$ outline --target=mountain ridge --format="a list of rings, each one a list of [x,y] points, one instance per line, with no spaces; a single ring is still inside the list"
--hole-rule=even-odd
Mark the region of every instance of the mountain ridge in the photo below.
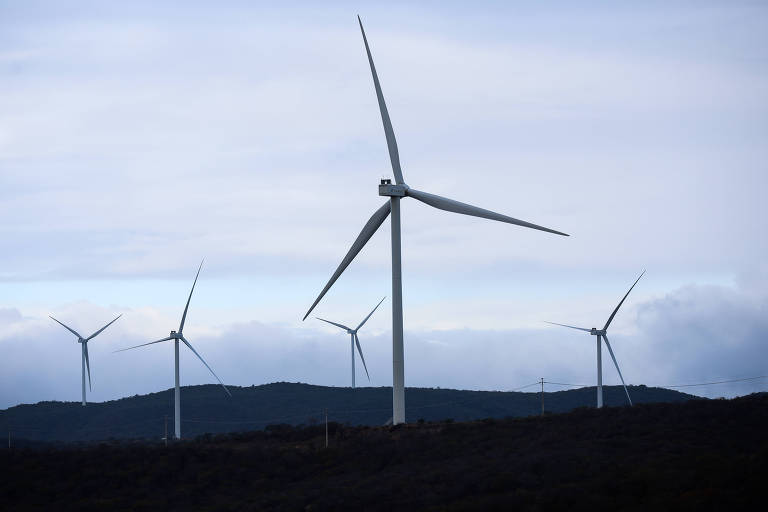
[[[376,426],[385,424],[391,417],[392,387],[332,387],[299,383],[277,382],[256,386],[231,386],[232,397],[227,397],[220,386],[212,384],[181,387],[182,438],[190,438],[205,434],[259,430],[274,424],[311,425],[324,421],[326,409],[329,420],[343,424]],[[45,401],[34,404],[22,404],[0,411],[0,431],[10,432],[12,438],[51,442],[85,442],[112,439],[161,439],[165,434],[165,422],[167,417],[168,432],[173,433],[173,388],[163,391],[102,402],[93,402],[84,407],[78,402]],[[406,418],[409,422],[446,420],[465,421],[489,418],[524,417],[541,414],[541,392],[456,390],[440,388],[406,388]],[[545,412],[556,413],[567,412],[580,407],[593,407],[595,402],[595,387],[543,393]],[[634,403],[680,402],[702,398],[672,390],[642,386],[629,386]],[[626,400],[622,386],[603,386],[605,406],[625,406]]]

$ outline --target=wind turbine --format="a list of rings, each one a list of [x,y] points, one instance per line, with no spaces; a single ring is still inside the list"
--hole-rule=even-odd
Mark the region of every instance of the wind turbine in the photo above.
[[[363,326],[384,300],[387,297],[384,297],[354,330],[344,325],[321,318],[317,317],[317,319],[333,325],[345,330],[351,337],[351,387],[355,389],[355,345],[356,345],[369,381],[370,381],[370,377],[367,368],[363,355],[357,334],[358,330]]]
[[[86,387],[85,383],[86,369],[88,376],[88,385],[90,390],[92,391],[87,342],[94,338],[123,315],[118,315],[117,317],[85,339],[74,330],[68,326],[51,316],[49,316],[50,318],[61,325],[68,330],[78,338],[78,342],[81,346],[82,385],[82,406],[86,406]]]
[[[179,341],[183,342],[201,361],[209,370],[222,386],[231,398],[231,393],[211,368],[183,335],[183,330],[188,309],[193,291],[201,269],[203,262],[201,262],[194,281],[183,313],[178,331],[171,331],[168,337],[155,341],[119,350],[115,352],[120,352],[166,341],[174,340],[175,366],[175,392],[174,396],[175,414],[175,435],[176,439],[181,439],[180,424],[180,389],[179,366]]]
[[[629,294],[640,279],[644,275],[645,269],[643,271],[618,304],[609,317],[603,328],[599,330],[594,327],[590,329],[551,322],[545,322],[551,324],[588,332],[592,335],[597,336],[597,408],[603,408],[602,378],[601,337],[604,341],[619,375],[630,405],[631,406],[632,402],[616,359],[607,336],[607,329],[621,306]]]
[[[411,188],[404,182],[396,140],[366,36],[359,16],[359,23],[371,71],[385,134],[392,168],[396,183],[392,185],[391,180],[382,180],[378,190],[380,196],[385,196],[389,198],[369,219],[334,273],[304,317],[306,318],[371,237],[391,213],[392,294],[393,366],[393,424],[405,423],[404,386],[404,365],[402,297],[401,246],[400,198],[411,197],[428,205],[446,211],[489,219],[557,234],[569,236],[564,233],[523,221],[484,209]]]

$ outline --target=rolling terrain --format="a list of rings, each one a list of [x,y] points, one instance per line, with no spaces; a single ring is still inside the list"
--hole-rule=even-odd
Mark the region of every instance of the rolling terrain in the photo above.
[[[191,438],[207,433],[221,433],[262,429],[271,424],[310,425],[324,421],[324,410],[328,409],[329,420],[343,424],[377,426],[386,424],[392,413],[392,391],[390,387],[364,388],[328,387],[294,383],[275,383],[249,387],[230,387],[233,397],[228,397],[218,385],[182,387],[182,437]],[[25,440],[75,442],[114,439],[137,439],[158,440],[164,436],[166,414],[168,418],[168,431],[173,432],[173,389],[162,392],[81,406],[79,402],[42,402],[30,405],[19,405],[0,412],[0,432],[4,437],[9,431],[16,444]],[[446,420],[465,421],[488,418],[522,417],[541,414],[541,394],[534,392],[497,392],[423,388],[406,388],[406,417],[409,422]],[[559,413],[595,404],[595,387],[545,393],[544,404],[546,412]],[[676,402],[699,398],[667,389],[632,386],[628,388],[635,403]],[[622,387],[606,386],[604,390],[605,405],[622,406],[627,403]]]

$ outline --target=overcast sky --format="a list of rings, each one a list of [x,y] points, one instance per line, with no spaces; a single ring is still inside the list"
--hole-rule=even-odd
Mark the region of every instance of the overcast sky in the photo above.
[[[406,385],[507,391],[539,379],[594,385],[595,341],[587,334],[546,325],[545,320],[599,328],[639,273],[648,269],[611,326],[611,343],[629,384],[668,385],[767,375],[768,323],[768,6],[761,2],[555,2],[516,4],[429,2],[419,4],[203,2],[0,2],[0,407],[43,400],[79,400],[81,354],[75,338],[48,318],[50,314],[88,335],[122,312],[123,317],[90,344],[94,401],[166,389],[174,384],[171,343],[115,354],[111,351],[165,336],[178,324],[198,263],[206,257],[184,333],[227,384],[248,385],[284,380],[343,386],[349,383],[349,340],[344,332],[303,316],[373,211],[384,202],[377,194],[378,181],[392,172],[356,14],[362,15],[397,137],[405,180],[411,186],[570,233],[569,238],[440,211],[413,200],[402,201]],[[392,385],[389,225],[387,221],[315,310],[316,315],[355,326],[384,295],[388,298],[359,334],[374,386]],[[730,396],[768,389],[768,379],[688,390],[707,396]],[[213,378],[189,352],[182,353],[182,384],[213,383]],[[609,358],[603,357],[607,384],[620,382]],[[367,382],[358,361],[358,383]]]

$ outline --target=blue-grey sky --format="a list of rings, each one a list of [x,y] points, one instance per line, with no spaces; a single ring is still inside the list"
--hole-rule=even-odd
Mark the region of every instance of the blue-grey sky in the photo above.
[[[382,203],[375,186],[392,172],[356,14],[363,18],[397,137],[405,179],[412,186],[570,233],[568,238],[439,211],[413,200],[403,202],[403,265],[406,344],[406,385],[508,390],[539,379],[592,384],[595,379],[594,338],[543,324],[543,320],[600,327],[641,269],[648,270],[613,323],[611,341],[628,383],[677,384],[768,374],[765,356],[768,331],[768,204],[768,6],[761,2],[607,2],[467,3],[260,2],[0,2],[0,386],[0,407],[49,399],[79,399],[80,346],[46,315],[91,332],[120,312],[125,316],[90,345],[95,401],[164,389],[173,385],[171,345],[113,354],[113,350],[161,337],[177,325],[198,262],[206,257],[185,333],[227,384],[246,385],[284,380],[343,386],[348,383],[349,343],[343,332],[302,317],[372,212]],[[317,307],[316,314],[344,323],[357,323],[381,297],[390,295],[388,221]],[[386,301],[360,333],[373,385],[391,385],[390,301]],[[694,390],[707,396],[734,395],[768,388],[766,380]],[[183,384],[212,382],[206,369],[186,353],[181,361]],[[605,381],[615,385],[619,378],[606,358]]]

